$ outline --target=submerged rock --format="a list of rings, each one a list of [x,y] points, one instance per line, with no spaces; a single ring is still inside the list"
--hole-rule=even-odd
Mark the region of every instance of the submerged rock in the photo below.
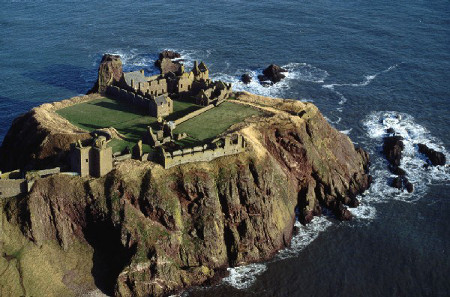
[[[432,149],[427,147],[425,144],[419,144],[421,143],[418,144],[419,152],[425,155],[430,161],[433,166],[444,165],[445,165],[446,161],[446,157],[445,156],[442,152],[438,152]]]
[[[263,70],[263,75],[258,75],[258,79],[263,83],[267,81],[271,81],[272,83],[276,83],[280,81],[285,78],[285,76],[282,72],[287,72],[287,70],[280,67],[280,66],[274,64],[270,64],[267,68]]]

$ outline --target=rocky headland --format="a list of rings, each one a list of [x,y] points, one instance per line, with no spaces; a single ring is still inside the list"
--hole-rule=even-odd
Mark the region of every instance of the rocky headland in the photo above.
[[[362,148],[355,148],[350,139],[330,126],[315,105],[298,101],[268,98],[243,92],[235,94],[235,102],[252,106],[265,111],[264,116],[250,118],[228,129],[245,137],[249,147],[244,153],[220,158],[207,162],[190,163],[167,169],[156,163],[130,160],[119,163],[107,176],[96,178],[56,175],[36,180],[29,194],[1,200],[0,251],[0,285],[2,292],[12,292],[10,296],[80,296],[98,288],[106,294],[117,296],[164,296],[194,285],[207,284],[221,278],[228,267],[270,259],[277,251],[289,246],[297,213],[300,221],[305,224],[325,208],[331,210],[339,221],[351,219],[351,213],[347,207],[358,207],[357,195],[368,189],[371,179],[368,170],[370,157]],[[15,120],[0,150],[1,170],[56,165],[66,157],[70,142],[89,137],[89,133],[74,126],[56,114],[55,110],[82,100],[91,100],[99,95],[94,94],[38,107]]]

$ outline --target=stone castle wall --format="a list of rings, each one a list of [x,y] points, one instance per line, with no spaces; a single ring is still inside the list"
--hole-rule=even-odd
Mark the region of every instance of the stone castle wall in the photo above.
[[[112,98],[127,101],[136,106],[138,106],[142,108],[149,109],[150,107],[150,99],[141,95],[135,93],[131,91],[128,91],[124,89],[122,89],[116,86],[109,86],[106,91],[106,94]]]
[[[214,144],[206,144],[203,146],[199,146],[191,148],[184,148],[184,149],[171,152],[166,152],[162,149],[160,152],[159,160],[164,168],[167,169],[179,165],[187,163],[196,162],[207,162],[219,157],[237,154],[245,151],[246,143],[242,135],[238,135],[234,141],[229,137],[223,138],[224,143],[222,146],[214,147]]]

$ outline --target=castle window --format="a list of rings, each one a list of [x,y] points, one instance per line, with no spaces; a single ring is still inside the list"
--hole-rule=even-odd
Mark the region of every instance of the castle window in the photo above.
[[[85,162],[89,162],[87,158],[85,161]]]
[[[183,88],[183,85],[181,83],[180,88]]]

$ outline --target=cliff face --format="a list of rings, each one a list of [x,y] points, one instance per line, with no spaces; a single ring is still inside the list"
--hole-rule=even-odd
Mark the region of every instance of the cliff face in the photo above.
[[[25,275],[21,271],[34,270],[17,255],[17,251],[51,248],[61,266],[57,272],[47,272],[60,291],[45,293],[49,296],[58,294],[73,295],[97,287],[106,293],[118,296],[161,296],[192,285],[205,283],[221,275],[226,267],[268,259],[278,250],[288,245],[292,235],[296,206],[300,211],[300,219],[306,223],[324,207],[329,207],[341,219],[348,219],[350,214],[344,205],[357,206],[356,195],[368,187],[370,179],[367,174],[368,156],[362,149],[355,150],[349,138],[330,127],[314,105],[291,101],[274,100],[243,93],[236,97],[244,104],[251,104],[272,113],[272,116],[250,119],[229,129],[243,134],[248,143],[248,151],[234,156],[223,157],[207,163],[191,163],[165,170],[159,165],[131,160],[121,163],[108,175],[99,179],[85,179],[60,175],[38,180],[27,196],[3,201],[2,226],[3,262],[16,260],[15,278],[2,286],[20,294],[32,287],[37,278]],[[41,255],[39,260],[47,263],[53,261],[50,255]],[[76,258],[88,263],[87,267],[75,266]],[[14,234],[15,241],[9,237]]]
[[[92,94],[92,95],[76,97],[58,102],[44,104],[16,118],[7,133],[0,148],[0,170],[4,172],[19,169],[40,169],[49,166],[61,165],[66,163],[66,157],[70,147],[70,143],[74,143],[78,140],[83,140],[91,137],[88,132],[76,127],[66,120],[55,113],[56,110],[81,102],[98,98],[99,94]]]

